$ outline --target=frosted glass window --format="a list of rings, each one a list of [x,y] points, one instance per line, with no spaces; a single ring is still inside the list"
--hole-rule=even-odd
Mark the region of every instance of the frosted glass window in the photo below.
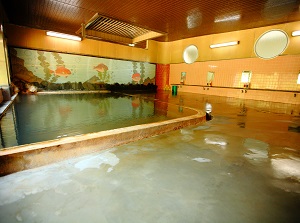
[[[270,30],[261,35],[259,38],[256,42],[254,47],[256,55],[261,58],[266,59],[271,59],[276,57],[282,53],[284,52],[288,45],[289,41],[288,36],[284,31],[280,30]]]
[[[195,45],[191,45],[187,47],[186,47],[183,53],[183,58],[185,63],[190,64],[194,62],[195,62],[198,57],[198,49]]]

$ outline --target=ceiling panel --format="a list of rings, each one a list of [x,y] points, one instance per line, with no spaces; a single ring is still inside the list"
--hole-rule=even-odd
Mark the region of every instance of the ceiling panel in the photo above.
[[[80,28],[82,23],[86,24],[96,13],[111,18],[125,22],[142,28],[168,34],[154,39],[160,41],[171,41],[198,36],[240,30],[295,21],[300,21],[299,0],[207,0],[203,1],[195,0],[100,0],[1,0],[2,4],[10,23],[23,26],[66,33],[73,34]]]

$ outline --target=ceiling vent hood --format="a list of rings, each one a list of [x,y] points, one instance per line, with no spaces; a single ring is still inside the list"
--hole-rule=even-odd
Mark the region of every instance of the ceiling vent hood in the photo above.
[[[155,38],[165,35],[167,33],[159,32],[148,29],[132,24],[103,16],[98,13],[96,13],[86,24],[82,24],[82,26],[76,33],[81,35],[84,38],[95,39],[127,45],[132,46],[133,44],[137,46],[143,43],[145,44],[147,40]]]

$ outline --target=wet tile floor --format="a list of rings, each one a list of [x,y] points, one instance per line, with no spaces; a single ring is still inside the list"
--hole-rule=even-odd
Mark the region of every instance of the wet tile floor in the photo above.
[[[299,106],[206,96],[187,94],[174,96],[163,94],[155,97],[179,105],[180,110],[186,106],[202,109],[209,103],[212,107],[213,120],[203,124],[189,127],[120,146],[96,153],[50,165],[20,172],[0,178],[0,222],[130,222],[259,222],[300,222],[300,134],[297,130],[300,118],[298,108]]]

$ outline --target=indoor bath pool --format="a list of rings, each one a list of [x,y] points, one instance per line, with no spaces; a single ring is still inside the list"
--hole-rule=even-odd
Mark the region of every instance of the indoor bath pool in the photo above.
[[[299,222],[300,192],[300,132],[291,131],[291,126],[300,126],[299,106],[281,104],[280,107],[273,103],[256,101],[255,108],[251,101],[210,96],[181,93],[176,96],[162,95],[159,99],[196,108],[203,108],[207,103],[211,104],[213,119],[207,122],[182,128],[89,154],[0,177],[0,222],[11,223],[17,222],[76,223],[86,222],[91,223],[240,223],[268,223]],[[293,109],[293,115],[281,112],[283,108],[290,113]],[[50,154],[41,152],[48,158]]]
[[[195,110],[180,107],[156,100],[144,99],[140,96],[129,96],[113,93],[89,93],[85,94],[49,94],[27,95],[20,95],[19,94],[5,116],[1,120],[0,124],[1,134],[1,143],[0,148],[4,148],[33,143],[90,133],[119,128],[137,125],[158,122],[193,115],[197,113]]]

